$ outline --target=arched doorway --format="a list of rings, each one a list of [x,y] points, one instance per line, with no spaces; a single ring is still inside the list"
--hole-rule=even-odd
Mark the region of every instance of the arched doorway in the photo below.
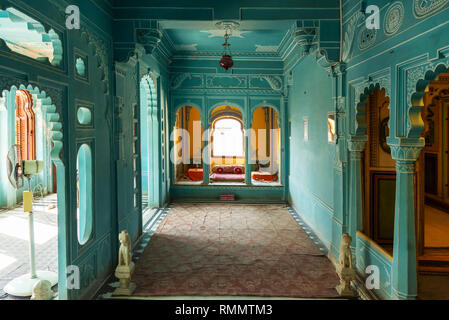
[[[31,86],[20,85],[19,87],[13,86],[8,90],[4,90],[0,102],[0,154],[6,155],[13,145],[17,145],[23,159],[34,160],[42,160],[44,164],[43,171],[39,174],[32,176],[29,187],[26,181],[23,187],[16,190],[12,187],[6,174],[6,170],[0,171],[0,190],[2,205],[11,206],[19,203],[22,199],[22,192],[29,189],[34,193],[33,210],[36,214],[34,220],[36,263],[38,269],[52,271],[59,274],[59,291],[64,298],[66,286],[66,264],[67,234],[66,215],[67,205],[66,201],[65,166],[60,157],[63,147],[62,125],[60,116],[50,97],[47,97],[45,92]],[[11,279],[29,272],[28,260],[24,261],[19,257],[14,258],[16,254],[20,255],[25,241],[25,248],[28,244],[28,237],[21,236],[24,230],[28,230],[28,221],[22,216],[16,216],[18,210],[9,217],[5,211],[1,221],[2,228],[1,236],[10,236],[21,240],[17,245],[13,242],[9,242],[9,248],[3,240],[2,260],[11,252],[11,266],[1,264],[0,273],[4,271],[9,267],[14,267],[14,263],[25,263],[26,269],[15,267],[19,274],[7,273]],[[6,157],[1,157],[0,162],[0,167],[6,168]],[[53,180],[57,181],[57,189],[53,184]],[[57,178],[53,178],[51,174],[56,174]],[[54,189],[58,190],[58,194],[54,194]],[[56,166],[56,173],[52,170]]]
[[[210,132],[210,142],[209,146],[210,154],[210,184],[220,184],[224,183],[241,184],[245,184],[245,135],[243,121],[243,114],[239,109],[233,106],[220,106],[212,110],[210,121],[211,125]]]
[[[201,114],[197,107],[189,106],[183,106],[177,110],[175,123],[172,140],[174,141],[174,148],[172,156],[172,160],[174,164],[175,183],[180,184],[203,184],[203,168],[202,153],[203,143],[202,138],[203,132],[201,124]]]
[[[362,166],[362,190],[363,216],[362,220],[363,232],[392,255],[394,229],[396,177],[395,162],[391,156],[391,151],[386,141],[389,134],[389,122],[390,112],[389,107],[390,99],[384,95],[386,90],[374,89],[370,94],[366,102],[365,111],[365,119],[367,126],[366,134],[368,138],[366,146],[363,153]]]
[[[140,185],[142,206],[142,212],[145,218],[144,220],[148,220],[146,213],[151,213],[156,208],[160,206],[160,151],[160,131],[158,115],[158,102],[157,93],[154,81],[150,75],[145,75],[140,82],[140,108],[139,117],[140,121],[136,120],[138,123],[134,123],[134,130],[139,132],[136,144],[135,149],[140,149],[140,161],[136,165],[140,166],[140,171],[136,168],[135,172],[141,171],[141,181]],[[135,183],[137,187],[137,176]]]
[[[271,185],[280,183],[280,172],[281,168],[280,163],[280,137],[279,118],[276,110],[271,107],[260,107],[255,109],[252,116],[251,137],[251,154],[250,158],[251,168],[251,183],[257,185]]]
[[[436,80],[430,82],[427,92],[424,96],[424,106],[422,110],[422,118],[424,122],[424,131],[425,145],[418,159],[416,168],[418,176],[417,208],[418,216],[418,248],[420,255],[420,261],[421,269],[438,268],[437,264],[449,271],[449,168],[448,164],[449,158],[449,73],[441,73]],[[439,264],[435,260],[440,260]]]

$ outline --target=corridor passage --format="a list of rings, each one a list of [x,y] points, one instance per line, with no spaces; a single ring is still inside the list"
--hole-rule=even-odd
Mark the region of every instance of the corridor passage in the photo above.
[[[137,286],[134,296],[143,297],[168,296],[247,296],[313,298],[332,298],[338,296],[335,287],[339,282],[333,265],[308,236],[289,212],[285,205],[192,204],[174,204],[159,226],[137,263],[133,279]]]

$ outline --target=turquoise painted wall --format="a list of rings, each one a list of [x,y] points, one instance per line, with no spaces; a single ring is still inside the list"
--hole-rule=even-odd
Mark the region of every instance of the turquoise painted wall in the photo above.
[[[289,146],[290,157],[289,178],[289,200],[293,206],[328,246],[332,243],[334,206],[334,163],[336,144],[328,142],[328,126],[327,122],[328,114],[334,110],[332,95],[332,79],[326,71],[318,65],[313,56],[306,56],[292,71],[293,84],[289,88],[288,118],[291,123]],[[308,118],[308,141],[304,141],[304,118]]]
[[[112,26],[110,5],[106,2],[96,2],[85,0],[71,2],[46,0],[37,2],[25,1],[11,1],[1,0],[0,9],[14,7],[41,23],[47,33],[51,28],[57,33],[62,42],[62,60],[59,66],[52,65],[47,61],[37,61],[10,51],[2,41],[0,45],[0,91],[23,87],[33,93],[48,115],[46,123],[50,128],[50,133],[55,144],[51,156],[57,167],[58,193],[58,214],[59,294],[61,299],[79,299],[91,296],[111,273],[117,256],[117,228],[115,216],[115,196],[116,191],[113,156],[104,155],[114,155],[112,119],[113,112],[112,101],[113,88],[112,84]],[[88,144],[92,151],[92,178],[93,184],[92,233],[83,246],[78,242],[76,212],[76,157],[81,144]],[[82,26],[81,30],[68,30],[65,26],[66,17],[65,10],[69,4],[79,5],[81,12]],[[80,290],[68,290],[66,284],[66,268],[70,265],[79,266],[81,286]],[[79,107],[88,107],[92,112],[92,123],[88,125],[77,124],[76,115]],[[87,60],[86,77],[76,76],[75,67],[77,57]]]
[[[365,268],[371,262],[379,266],[381,273],[381,288],[374,291],[382,298],[414,299],[417,293],[416,277],[415,236],[415,210],[413,200],[413,167],[422,147],[421,133],[423,128],[420,113],[421,107],[418,99],[413,99],[416,91],[423,91],[428,83],[448,67],[448,43],[446,35],[449,30],[449,5],[447,1],[434,1],[430,2],[421,0],[405,1],[364,1],[364,7],[358,0],[343,1],[343,18],[344,42],[342,54],[345,63],[343,74],[338,75],[342,85],[336,96],[343,115],[340,125],[347,128],[339,141],[354,151],[347,152],[347,165],[344,169],[348,179],[343,191],[348,208],[346,220],[354,241],[355,235],[352,230],[361,229],[361,202],[357,203],[354,199],[360,195],[360,183],[354,183],[359,170],[357,157],[357,152],[363,149],[363,143],[357,142],[365,135],[364,123],[361,119],[364,115],[364,101],[375,88],[385,89],[390,99],[390,136],[388,140],[400,177],[397,184],[395,239],[395,253],[392,260],[382,252],[365,240],[357,236],[356,254],[357,268],[362,277],[366,277]],[[364,26],[366,17],[360,12],[369,5],[377,5],[380,10],[380,29],[368,32]]]
[[[412,167],[419,153],[422,127],[419,101],[426,84],[449,67],[449,44],[446,36],[449,32],[449,1],[435,0],[430,8],[425,0],[388,1],[384,0],[343,0],[342,64],[338,64],[340,41],[338,0],[327,0],[312,10],[295,9],[296,1],[269,2],[262,10],[249,1],[231,1],[226,8],[215,3],[204,9],[201,1],[193,1],[183,7],[149,7],[148,2],[133,0],[111,2],[103,0],[74,0],[70,4],[79,5],[82,15],[82,30],[65,29],[65,1],[45,0],[38,2],[0,0],[1,9],[13,6],[41,22],[47,31],[52,27],[63,41],[63,59],[58,67],[44,61],[36,61],[11,52],[0,42],[0,90],[11,90],[12,86],[30,88],[48,111],[56,147],[51,156],[58,166],[59,216],[60,298],[78,299],[90,296],[112,272],[116,262],[119,230],[127,229],[133,241],[138,240],[142,227],[142,171],[147,171],[140,160],[147,153],[140,148],[140,130],[145,113],[140,84],[142,77],[151,77],[157,98],[155,108],[149,112],[155,132],[145,138],[154,151],[148,164],[155,167],[147,187],[155,193],[154,205],[161,207],[171,200],[214,200],[223,192],[234,192],[241,201],[289,201],[312,227],[330,250],[331,255],[337,259],[341,232],[351,232],[357,268],[363,278],[365,265],[375,263],[381,266],[381,288],[378,293],[383,298],[411,298],[415,296],[416,260],[408,246],[414,247],[414,225],[402,223],[415,215],[408,196],[413,192]],[[253,108],[268,103],[279,110],[282,132],[282,186],[273,188],[192,186],[173,185],[173,167],[169,161],[171,133],[177,108],[188,103],[199,107],[204,127],[208,127],[208,117],[214,106],[225,103],[237,105],[243,110],[246,128]],[[355,232],[360,229],[359,154],[363,149],[364,125],[364,101],[374,88],[385,88],[390,99],[391,118],[389,143],[400,170],[396,206],[396,254],[391,260]],[[236,66],[226,74],[217,66],[218,56],[203,52],[189,56],[175,49],[157,19],[172,20],[179,19],[207,21],[220,18],[250,20],[278,19],[292,22],[276,54],[237,53]],[[85,245],[77,242],[75,182],[76,158],[79,145],[90,144],[93,160],[93,233]],[[371,3],[380,7],[380,30],[369,32],[365,30],[363,9]],[[81,267],[82,290],[65,290],[65,266],[74,264]],[[327,112],[336,112],[337,143],[327,142]],[[91,109],[93,122],[85,125],[77,123],[76,114],[79,107]],[[79,56],[87,60],[86,77],[75,75],[75,64]],[[309,141],[303,141],[303,117],[309,120]],[[0,121],[4,133],[6,118],[2,113]],[[2,154],[9,144],[0,139]],[[0,202],[6,198],[0,194]]]
[[[150,194],[151,206],[162,207],[168,202],[169,169],[167,123],[168,75],[163,62],[155,57],[148,55],[143,47],[138,45],[135,49],[131,50],[126,60],[115,64],[116,113],[115,115],[116,133],[117,171],[117,214],[118,230],[128,230],[133,242],[137,241],[142,232],[142,178],[147,177],[140,174],[142,170],[142,155],[148,154],[151,159],[147,163],[149,164],[148,189]],[[144,139],[148,141],[149,150],[141,149],[141,123],[146,123],[151,130],[147,130],[148,134]],[[147,80],[141,87],[142,79],[148,79],[151,84],[151,92],[141,92],[145,88],[150,89]]]

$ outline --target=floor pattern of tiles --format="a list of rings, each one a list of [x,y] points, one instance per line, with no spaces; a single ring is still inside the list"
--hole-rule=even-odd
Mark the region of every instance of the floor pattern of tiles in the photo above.
[[[23,212],[22,206],[17,206],[16,208],[0,211],[0,299],[19,299],[19,298],[6,295],[2,289],[9,281],[30,271],[28,220],[28,214]],[[35,253],[37,270],[46,270],[58,273],[58,263],[57,238],[58,234],[57,219],[57,196],[55,194],[36,200],[33,205],[34,213]]]
[[[143,237],[151,239],[142,254],[144,243],[135,249],[137,265],[132,281],[137,284],[136,297],[166,296],[250,296],[273,297],[322,298],[334,298],[338,295],[334,289],[338,282],[334,268],[321,248],[314,243],[312,233],[307,234],[300,225],[303,223],[293,210],[285,205],[192,204],[173,204],[169,211],[159,216],[159,226],[150,233],[146,232]],[[157,223],[152,223],[155,228]]]

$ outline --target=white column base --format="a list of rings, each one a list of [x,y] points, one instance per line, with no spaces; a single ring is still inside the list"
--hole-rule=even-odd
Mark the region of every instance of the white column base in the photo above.
[[[37,277],[35,278],[31,278],[30,274],[26,274],[16,278],[12,280],[4,287],[3,291],[13,296],[22,297],[27,297],[32,295],[32,291],[34,284],[40,280],[48,280],[51,284],[52,287],[58,283],[58,276],[56,273],[49,271],[36,271]]]

